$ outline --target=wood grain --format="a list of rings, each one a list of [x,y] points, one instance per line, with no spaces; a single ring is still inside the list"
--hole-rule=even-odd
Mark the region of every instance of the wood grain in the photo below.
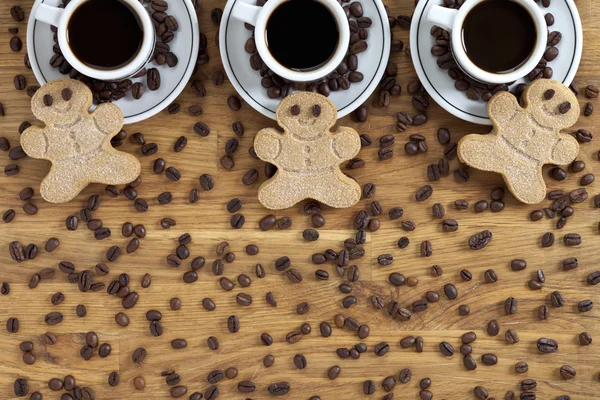
[[[412,368],[412,382],[394,388],[394,399],[418,399],[418,380],[430,376],[435,399],[472,399],[475,385],[487,386],[491,397],[502,400],[507,389],[519,392],[519,382],[527,377],[538,380],[537,399],[552,399],[564,393],[578,400],[599,398],[600,353],[597,342],[588,347],[578,345],[578,333],[587,331],[599,341],[600,325],[596,308],[585,314],[577,312],[577,303],[587,298],[599,303],[598,289],[585,283],[586,276],[598,268],[598,213],[591,198],[598,193],[598,182],[589,186],[590,200],[575,206],[576,212],[561,232],[554,228],[557,219],[531,223],[527,217],[535,207],[519,204],[507,193],[504,212],[476,214],[471,210],[457,211],[452,206],[455,199],[489,200],[491,188],[504,185],[498,175],[471,170],[471,181],[461,185],[450,176],[432,184],[435,194],[424,203],[416,203],[413,193],[426,182],[426,166],[442,157],[443,147],[434,139],[438,127],[449,127],[455,142],[466,133],[485,133],[488,129],[456,120],[433,103],[429,112],[429,123],[400,135],[395,133],[395,113],[402,110],[413,111],[408,94],[393,98],[389,108],[379,108],[371,98],[369,120],[361,125],[346,117],[340,122],[372,136],[375,144],[360,151],[367,167],[347,172],[363,184],[370,182],[377,184],[376,198],[385,208],[404,207],[404,219],[414,220],[418,229],[407,234],[384,214],[381,229],[368,235],[364,258],[357,261],[362,277],[353,287],[359,303],[349,310],[343,309],[338,285],[343,282],[329,263],[321,267],[331,272],[329,281],[316,281],[310,255],[329,248],[340,250],[345,239],[354,235],[351,220],[357,211],[368,207],[369,199],[348,210],[322,209],[326,222],[318,242],[303,242],[301,232],[310,226],[310,217],[303,214],[302,205],[276,214],[293,218],[292,230],[260,232],[257,222],[268,213],[256,200],[257,187],[264,179],[263,164],[246,155],[257,130],[275,124],[244,105],[238,113],[227,108],[226,98],[235,92],[229,82],[218,88],[210,83],[213,72],[222,68],[214,41],[217,28],[210,21],[210,9],[224,6],[223,1],[207,0],[199,13],[201,30],[208,35],[211,61],[200,68],[195,78],[204,81],[209,96],[198,100],[188,88],[177,100],[184,109],[199,102],[205,113],[198,120],[184,112],[172,116],[164,112],[150,120],[126,127],[128,133],[141,132],[161,149],[155,157],[142,157],[138,147],[126,139],[122,149],[140,157],[143,170],[138,195],[151,203],[148,213],[137,213],[128,199],[109,199],[99,185],[92,185],[68,205],[52,205],[41,200],[37,189],[50,164],[34,159],[20,160],[21,173],[13,177],[0,176],[0,212],[13,207],[18,213],[13,223],[0,225],[0,280],[11,283],[10,295],[0,297],[0,399],[14,398],[12,384],[17,377],[28,378],[31,392],[39,390],[49,399],[60,397],[47,388],[48,379],[73,374],[80,386],[92,386],[98,399],[133,399],[168,398],[169,389],[159,372],[174,368],[190,391],[205,391],[209,371],[235,366],[240,370],[237,379],[219,382],[222,399],[268,399],[267,386],[276,381],[287,381],[293,387],[289,399],[305,399],[317,394],[323,399],[362,399],[362,381],[372,378],[377,384],[376,399],[385,395],[380,381],[404,368]],[[60,272],[31,291],[27,286],[30,276],[65,259],[74,263],[79,271],[103,261],[107,247],[128,244],[119,232],[124,222],[143,223],[149,231],[136,254],[120,256],[107,277],[93,277],[107,284],[122,272],[131,275],[131,288],[141,295],[135,308],[125,311],[132,320],[128,328],[116,326],[113,315],[122,310],[120,300],[105,293],[82,293]],[[8,14],[14,1],[0,0],[0,99],[7,116],[0,118],[0,134],[16,145],[21,121],[33,121],[26,94],[13,89],[12,76],[23,72],[31,85],[36,81],[22,63],[25,52],[11,53],[7,28],[18,25],[21,39],[25,40],[25,23],[15,24]],[[596,28],[600,5],[592,0],[578,0],[586,40],[583,59],[576,81],[582,85],[600,80],[600,31]],[[372,308],[369,299],[373,293],[408,307],[430,289],[442,293],[444,284],[454,281],[460,294],[454,302],[443,298],[403,324]],[[358,360],[339,360],[334,349],[352,346],[360,341],[351,331],[334,328],[331,338],[320,337],[319,325],[323,320],[332,324],[336,313],[354,317],[371,328],[371,334],[365,341],[370,350]],[[65,229],[65,217],[78,213],[91,193],[102,193],[102,206],[94,215],[113,231],[112,238],[96,242],[84,225],[72,233]],[[226,265],[224,275],[235,281],[240,272],[252,276],[252,286],[224,292],[210,269],[217,243],[227,239],[236,255],[236,261]],[[13,263],[6,248],[13,239],[42,246],[53,235],[62,240],[58,250],[22,264]],[[478,370],[465,371],[460,355],[444,358],[438,350],[439,341],[448,341],[458,350],[462,333],[472,330],[479,336],[473,347]],[[247,130],[235,155],[235,168],[229,172],[218,165],[227,139],[234,137],[230,123],[240,120]],[[85,361],[78,355],[87,331],[94,331],[113,348],[111,356]],[[174,251],[179,234],[192,234],[191,257],[177,270],[166,265],[166,256]],[[275,259],[285,254],[305,277],[302,283],[295,286],[273,267]],[[225,204],[233,197],[241,198],[246,222],[242,230],[231,230]],[[152,161],[159,156],[181,171],[183,178],[176,184],[152,173]],[[410,158],[402,149],[409,133],[420,133],[428,138],[429,152]],[[446,234],[431,214],[431,206],[438,201],[446,207],[448,217],[459,221],[460,230]],[[377,160],[377,140],[388,132],[396,135],[395,157],[385,163]],[[564,308],[551,308],[549,321],[538,321],[536,311],[556,289],[567,299]],[[215,176],[215,190],[201,193],[198,204],[187,203],[188,190],[199,187],[198,177],[205,172]],[[25,216],[17,193],[29,185],[37,190],[33,201],[40,209],[36,216]],[[416,76],[409,59],[404,53],[392,55],[399,66],[398,80],[404,88]],[[486,228],[495,235],[490,245],[481,251],[471,251],[466,244],[469,236]],[[181,280],[193,257],[203,255],[207,261],[197,282],[187,285]],[[164,336],[151,337],[145,315],[150,308],[163,312]],[[582,144],[580,158],[587,163],[586,172],[599,173],[596,144]],[[394,288],[386,282],[391,271],[420,279],[417,287]],[[305,322],[311,323],[313,332],[293,346],[285,342],[285,335]],[[552,337],[560,343],[558,354],[539,354],[535,343],[539,337]],[[31,366],[24,365],[18,346],[24,339],[33,341],[37,362]],[[401,349],[398,341],[406,335],[423,336],[425,352]],[[549,189],[576,189],[582,172],[560,182],[548,180]],[[541,291],[527,289],[527,281],[541,268],[548,278]],[[249,188],[241,184],[242,175],[251,167],[260,170],[260,180]],[[566,247],[562,242],[563,233],[578,232],[584,237],[582,246]],[[52,327],[45,326],[44,317],[50,311],[62,311],[65,322]],[[210,137],[196,137],[191,126],[200,119],[211,126]],[[411,13],[413,0],[390,3],[394,15]],[[502,304],[510,295],[518,299],[518,314],[506,316]],[[545,231],[555,231],[558,243],[542,250],[539,240]],[[228,333],[225,322],[232,313],[240,317],[241,329],[237,334]],[[8,334],[3,326],[8,317],[18,317],[22,326],[17,334]],[[149,353],[142,366],[132,363],[131,352],[142,345]],[[577,378],[565,382],[558,373],[561,364],[577,368]],[[577,126],[594,132],[600,118],[598,113],[590,118],[581,118]],[[238,393],[237,382],[251,379],[258,387],[254,394]],[[501,335],[490,338],[484,330],[491,318],[500,321]],[[390,342],[391,350],[385,357],[376,357],[371,349],[380,341]],[[255,297],[250,307],[237,306],[234,296],[242,291]],[[561,264],[565,257],[578,257],[580,268],[564,273]],[[176,139],[183,134],[190,139],[185,151],[177,154],[171,150]],[[514,273],[508,265],[514,257],[528,260],[527,270]],[[291,358],[300,352],[308,358],[308,368],[296,371]],[[520,343],[507,346],[503,334],[510,327],[520,334]],[[176,199],[169,205],[159,206],[155,196],[168,189]],[[482,353],[497,353],[500,362],[494,367],[479,362]],[[434,250],[430,258],[419,256],[420,241],[431,240]],[[491,267],[500,275],[497,284],[486,284],[482,273]],[[396,261],[386,268],[378,265],[376,259],[382,253],[392,253]],[[117,370],[121,375],[121,384],[113,389],[106,383],[109,372]],[[47,329],[59,335],[57,345],[44,345],[42,336]],[[178,221],[171,230],[162,230],[158,223],[165,215]],[[268,274],[263,280],[254,277],[254,263],[263,263]],[[214,312],[204,311],[200,302],[208,296],[218,304]],[[170,341],[185,337],[189,346],[182,350],[171,350]],[[220,339],[219,351],[210,351],[205,342],[212,334]],[[327,370],[334,365],[342,366],[340,378],[328,381]],[[530,371],[522,375],[514,373],[514,363],[526,360]],[[261,333],[269,332],[276,342],[269,348],[259,343]],[[304,300],[310,303],[310,313],[297,316],[295,306]],[[67,299],[57,307],[50,303],[51,295],[61,290]],[[141,374],[147,385],[143,392],[134,390],[132,380]],[[152,287],[142,290],[139,282],[144,273],[152,274]],[[458,272],[465,267],[473,273],[473,281],[461,282]],[[183,305],[179,311],[169,310],[169,298],[180,297]],[[444,269],[443,277],[431,278],[429,270],[436,263]],[[76,304],[85,304],[89,313],[81,320],[75,314]],[[259,246],[259,254],[251,257],[243,251],[250,242]],[[403,251],[395,244],[401,236],[409,236],[411,244]],[[261,361],[266,354],[275,355],[275,365],[266,369]],[[275,309],[266,303],[265,294],[271,291],[279,302]],[[459,305],[470,305],[471,315],[462,318],[457,314]],[[407,42],[409,32],[394,28],[394,36]],[[11,162],[6,153],[0,155],[0,168]],[[30,3],[19,2],[28,12]],[[452,160],[451,171],[459,165]]]

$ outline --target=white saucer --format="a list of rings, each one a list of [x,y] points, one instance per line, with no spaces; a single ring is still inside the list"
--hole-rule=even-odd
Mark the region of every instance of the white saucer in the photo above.
[[[469,100],[464,93],[455,89],[453,80],[448,76],[447,71],[440,69],[436,62],[437,58],[431,54],[431,48],[435,43],[435,39],[430,33],[431,24],[425,19],[429,9],[432,5],[441,5],[443,0],[420,0],[415,10],[412,20],[410,36],[410,41],[412,60],[419,79],[429,95],[442,107],[450,113],[461,119],[478,124],[491,125],[491,121],[488,117],[486,102]],[[557,46],[560,52],[556,60],[548,64],[553,70],[553,79],[562,82],[567,86],[571,83],[577,71],[581,59],[583,44],[582,26],[577,7],[572,0],[553,0],[548,8],[541,8],[544,13],[552,13],[555,18],[555,24],[550,27],[550,31],[560,31],[562,35],[562,40]]]
[[[171,50],[178,58],[178,64],[171,69],[167,65],[159,66],[153,62],[148,64],[147,68],[156,67],[161,73],[161,87],[155,91],[151,91],[146,88],[142,98],[138,100],[132,99],[130,91],[125,98],[113,102],[122,109],[125,120],[125,125],[141,121],[156,114],[172,103],[185,87],[191,76],[197,59],[199,44],[199,31],[196,13],[191,0],[169,0],[169,14],[174,16],[178,20],[179,27],[174,40],[169,43]],[[27,30],[27,50],[32,69],[40,85],[52,80],[67,77],[49,65],[49,61],[53,54],[53,35],[48,24],[35,20],[34,16],[38,4],[43,3],[54,6],[59,5],[59,0],[36,0],[30,14]],[[146,77],[131,79],[135,82],[139,81],[146,84]]]
[[[245,29],[244,24],[231,16],[232,7],[239,1],[255,4],[255,0],[229,0],[226,5],[220,27],[220,52],[223,65],[229,79],[242,98],[257,111],[270,118],[275,120],[275,111],[281,99],[270,99],[261,85],[261,78],[259,72],[251,69],[249,61],[250,56],[244,49],[245,42],[251,35],[251,31]],[[389,56],[391,38],[387,16],[381,0],[361,0],[364,16],[371,18],[372,22],[367,41],[369,49],[358,55],[359,65],[358,70],[363,73],[364,79],[358,83],[353,83],[348,90],[340,90],[332,93],[329,97],[337,106],[339,119],[350,113],[363,104],[378,86],[386,68]]]

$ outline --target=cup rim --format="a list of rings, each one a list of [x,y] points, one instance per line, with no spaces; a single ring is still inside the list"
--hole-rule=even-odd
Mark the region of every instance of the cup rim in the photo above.
[[[501,84],[515,81],[524,77],[534,69],[542,58],[546,48],[548,31],[544,16],[541,10],[533,1],[527,0],[511,0],[525,9],[530,15],[535,25],[537,38],[533,51],[527,60],[519,67],[512,72],[499,74],[486,71],[478,67],[470,60],[463,47],[462,33],[462,26],[467,15],[474,7],[485,0],[469,0],[459,9],[452,26],[451,40],[452,50],[458,64],[472,77],[483,82],[497,84]]]
[[[67,34],[68,21],[74,12],[85,0],[72,0],[65,8],[62,16],[61,16],[57,30],[58,41],[63,55],[70,65],[81,74],[97,79],[106,80],[113,80],[125,78],[134,74],[143,68],[152,52],[155,40],[155,32],[150,15],[143,6],[143,5],[136,0],[120,0],[127,4],[137,16],[142,24],[143,34],[142,45],[134,58],[127,64],[118,68],[109,70],[104,70],[96,69],[86,65],[78,59],[71,50],[68,43]]]
[[[280,64],[271,54],[266,44],[266,22],[276,7],[287,0],[271,0],[264,5],[259,13],[255,29],[255,42],[262,61],[275,73],[285,79],[297,82],[307,82],[319,80],[336,69],[343,60],[347,52],[347,45],[350,39],[349,24],[342,7],[336,0],[313,0],[320,3],[328,9],[336,21],[339,33],[338,46],[333,54],[327,62],[316,69],[308,71],[294,71]]]

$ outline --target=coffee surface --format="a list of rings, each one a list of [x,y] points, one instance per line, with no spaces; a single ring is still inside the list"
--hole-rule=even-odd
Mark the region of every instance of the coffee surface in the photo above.
[[[141,23],[129,6],[118,0],[90,0],[81,4],[74,12],[69,21],[67,34],[70,47],[77,58],[89,67],[97,69],[116,69],[129,63],[139,52],[143,39],[143,33]]]
[[[333,16],[327,8],[317,1],[311,0],[291,0],[283,3],[274,10],[267,21],[266,34],[268,47],[271,54],[280,64],[287,68],[297,70],[309,70],[317,68],[329,60],[338,46],[339,36],[337,24]]]
[[[533,52],[537,38],[534,21],[528,11],[518,4],[509,0],[487,0],[474,7],[468,14],[463,24],[462,39],[464,48],[470,60],[481,69],[493,73],[509,72],[517,68],[525,62]]]

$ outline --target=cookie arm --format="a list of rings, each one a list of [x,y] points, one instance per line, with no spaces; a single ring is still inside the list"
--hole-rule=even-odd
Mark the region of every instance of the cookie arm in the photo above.
[[[570,135],[566,134],[558,134],[559,137],[552,150],[552,154],[551,155],[552,159],[549,163],[560,165],[565,165],[573,161],[577,156],[579,152],[579,145],[576,139]]]
[[[46,158],[48,149],[48,142],[46,134],[44,133],[44,129],[36,127],[28,127],[23,133],[20,138],[21,145],[26,154],[31,157],[41,159]]]
[[[112,137],[118,133],[122,127],[124,120],[122,112],[116,105],[110,103],[106,103],[98,106],[92,114],[92,117],[96,128],[104,134]]]
[[[258,132],[254,140],[254,149],[258,157],[262,160],[267,162],[271,162],[277,158],[281,152],[282,144],[282,140],[286,134],[282,135],[276,130],[272,128],[265,128]]]
[[[354,129],[347,127],[340,127],[338,131],[334,133],[332,146],[335,154],[339,159],[344,160],[350,159],[356,156],[360,150],[361,146],[359,135]]]
[[[522,110],[515,96],[514,96],[508,92],[502,91],[492,97],[488,104],[488,113],[496,126],[511,120],[515,117],[516,114]]]

